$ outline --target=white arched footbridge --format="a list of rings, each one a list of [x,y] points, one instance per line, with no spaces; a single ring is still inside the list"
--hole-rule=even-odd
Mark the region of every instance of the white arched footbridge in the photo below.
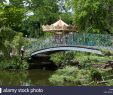
[[[105,34],[107,35],[102,34],[98,34],[82,33],[74,33],[72,34],[64,35],[60,41],[56,41],[54,38],[54,36],[45,37],[37,40],[37,41],[32,42],[31,45],[28,46],[26,50],[26,54],[29,54],[31,56],[35,56],[33,55],[44,53],[49,53],[59,51],[77,51],[88,52],[98,54],[102,54],[101,49],[113,50],[113,36],[109,35]]]
[[[91,48],[82,47],[78,46],[74,47],[67,47],[61,46],[63,47],[53,47],[40,50],[32,53],[31,56],[33,56],[37,54],[49,53],[49,54],[53,52],[64,51],[77,51],[86,52],[93,53],[97,54],[102,55],[102,53],[99,49]]]

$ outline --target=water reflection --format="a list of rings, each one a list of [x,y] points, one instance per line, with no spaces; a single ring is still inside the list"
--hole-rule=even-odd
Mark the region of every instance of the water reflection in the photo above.
[[[49,71],[39,70],[30,70],[28,71],[0,71],[0,86],[47,86],[51,85],[48,80],[48,78],[49,78],[52,73],[53,75],[53,71]]]

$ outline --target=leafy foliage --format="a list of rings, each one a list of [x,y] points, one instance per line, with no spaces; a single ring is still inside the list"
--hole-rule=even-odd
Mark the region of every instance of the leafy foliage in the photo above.
[[[101,73],[97,70],[96,69],[92,69],[91,72],[91,76],[92,80],[97,81],[102,81],[102,77]]]
[[[15,34],[15,32],[9,28],[3,27],[0,29],[0,45],[1,43],[0,48],[4,53],[4,54],[6,57],[9,56],[9,53],[11,49],[11,44],[10,44],[13,39],[13,38]]]
[[[12,69],[16,70],[14,69],[20,69],[25,70],[29,68],[29,66],[26,60],[22,60],[18,57],[14,57],[9,59],[3,58],[2,59],[0,58],[2,61],[0,61],[0,69],[4,69],[8,70]]]
[[[103,77],[106,77],[107,74],[107,77],[112,75],[113,74],[108,71],[104,71],[94,68],[88,70],[84,69],[79,69],[75,67],[66,66],[66,67],[62,69],[58,69],[49,79],[50,82],[54,85],[62,86],[63,85],[68,86],[72,85],[70,86],[84,86],[82,85],[87,86],[106,86],[104,85],[108,86],[107,85],[111,86],[113,85],[113,81],[109,79],[113,79],[112,78],[106,79],[104,78],[105,80],[103,81]],[[106,83],[101,83],[104,82]]]
[[[57,70],[55,74],[51,76],[50,80],[49,78],[50,82],[51,82],[56,85],[61,85],[59,86],[64,85],[68,85],[68,83],[70,83],[74,85],[80,85],[84,83],[85,84],[89,82],[90,80],[90,75],[89,77],[90,73],[88,70],[79,70],[78,68],[72,67],[67,67],[69,66],[65,67],[66,68],[62,69]],[[87,72],[87,76],[86,74]]]
[[[102,51],[104,55],[108,56],[112,56],[113,54],[113,52],[109,50],[104,49],[100,50]]]
[[[112,32],[113,20],[112,22],[113,16],[113,10],[112,12],[113,6],[112,8],[113,4],[113,1],[111,0],[92,0],[94,1],[88,0],[72,0],[73,3],[70,3],[73,5],[74,11],[74,21],[78,26],[81,31],[91,32],[98,33],[103,33],[103,31],[110,33]]]
[[[57,64],[62,63],[64,63],[66,66],[66,61],[68,66],[69,65],[71,61],[71,60],[75,60],[79,61],[80,65],[84,68],[86,68],[90,66],[95,63],[99,64],[103,64],[102,63],[104,60],[105,62],[111,60],[112,60],[112,56],[102,56],[94,54],[81,52],[59,52],[61,53],[56,53],[51,55],[51,60]]]
[[[0,44],[0,49],[2,52],[4,56],[2,56],[3,58],[1,59],[0,66],[1,69],[24,69],[28,68],[28,65],[24,59],[23,62],[21,60],[19,56],[20,55],[20,51],[19,51],[21,46],[23,45],[25,46],[29,44],[29,41],[24,38],[23,39],[23,35],[22,33],[18,33],[9,28],[5,27],[2,27],[0,30],[0,42],[1,46]],[[11,54],[12,52],[13,56],[12,58],[10,54]]]
[[[25,12],[23,8],[18,8],[14,6],[10,5],[6,5],[2,4],[0,6],[1,11],[0,14],[1,20],[0,18],[1,24],[0,22],[0,27],[5,26],[5,27],[9,27],[16,31],[19,31],[22,26],[22,21],[24,18],[24,12]]]

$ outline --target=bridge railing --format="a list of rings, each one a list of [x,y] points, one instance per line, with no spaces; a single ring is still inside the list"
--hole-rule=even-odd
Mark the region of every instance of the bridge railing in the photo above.
[[[30,54],[33,52],[43,49],[52,47],[67,46],[86,46],[100,48],[106,47],[109,48],[113,48],[113,36],[105,34],[99,34],[83,33],[71,33],[73,34],[64,35],[61,40],[57,39],[55,41],[55,37],[53,36],[48,37],[44,37],[44,39],[40,40],[36,39],[38,40],[34,42],[28,47],[27,48],[27,53]]]

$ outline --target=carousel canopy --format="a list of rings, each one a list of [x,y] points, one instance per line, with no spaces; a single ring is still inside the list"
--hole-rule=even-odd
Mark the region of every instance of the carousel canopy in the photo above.
[[[76,27],[71,25],[66,24],[65,22],[60,19],[61,20],[59,20],[53,24],[49,25],[44,25],[42,26],[43,30],[43,31],[50,32],[60,32],[64,31],[71,32],[76,31]]]

